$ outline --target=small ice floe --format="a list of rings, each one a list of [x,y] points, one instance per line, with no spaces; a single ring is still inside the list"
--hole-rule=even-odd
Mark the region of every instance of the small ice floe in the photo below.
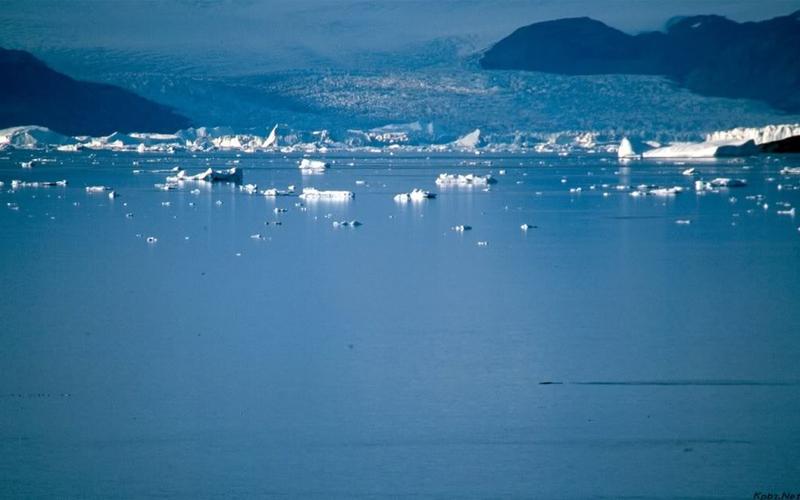
[[[783,175],[800,175],[800,167],[784,167],[784,168],[780,170],[780,174]]]
[[[453,231],[458,232],[463,232],[467,231],[472,230],[472,227],[468,225],[456,225],[451,228]]]
[[[190,191],[190,194],[194,195],[198,195],[202,192],[199,189],[195,188]]]
[[[435,182],[440,186],[468,186],[477,185],[484,186],[498,182],[489,174],[483,176],[472,174],[461,175],[442,173],[437,178]]]
[[[667,187],[661,187],[645,185],[639,185],[635,190],[630,192],[630,195],[635,197],[642,196],[674,196],[682,192],[683,188],[679,186]]]
[[[108,198],[110,199],[114,199],[118,197],[119,195],[116,191],[112,190],[108,192]]]
[[[149,236],[146,238],[146,242],[152,244],[156,243],[159,240],[155,237],[153,236]]]
[[[250,234],[250,239],[257,240],[263,240],[265,239],[260,233]]]
[[[687,219],[679,219],[675,221],[676,224],[681,225],[687,225],[691,224],[691,220]]]
[[[276,214],[286,213],[289,211],[285,208],[274,207],[273,212]]]
[[[405,193],[401,193],[394,196],[394,201],[401,203],[413,202],[417,202],[422,201],[428,199],[434,199],[436,196],[436,194],[430,192],[415,188],[411,192]]]
[[[19,206],[17,203],[13,202],[7,202],[6,204],[9,209],[17,211],[19,210]]]
[[[293,194],[294,190],[294,186],[289,186],[289,189],[285,190],[279,190],[276,188],[271,188],[263,190],[259,193],[263,195],[263,196],[268,197],[289,196]]]
[[[185,170],[179,170],[175,171],[176,175],[167,177],[167,183],[171,183],[183,181],[223,182],[241,183],[243,179],[243,171],[235,166],[229,169],[217,170],[209,168],[203,172],[193,175],[188,175]]]
[[[160,191],[170,191],[177,190],[179,186],[175,183],[156,183],[158,184],[154,184],[154,188]]]
[[[582,192],[582,188],[580,187],[569,188],[569,192],[573,194],[577,194]]]
[[[67,180],[53,181],[33,181],[29,182],[18,180],[11,180],[11,189],[28,188],[53,187],[67,187]],[[0,187],[4,184],[0,183]]]
[[[356,179],[355,184],[361,186],[366,185],[366,181],[362,180],[357,180]]]
[[[733,187],[743,187],[747,185],[746,181],[742,179],[722,178],[714,178],[709,184],[714,187],[724,187],[728,188]]]
[[[357,227],[362,225],[362,223],[356,220],[351,220],[353,221],[333,221],[332,224],[333,227]]]
[[[240,191],[244,192],[251,195],[255,194],[258,192],[258,188],[256,184],[244,184],[239,187]]]
[[[34,164],[34,160],[30,160],[32,161],[24,162],[25,161],[21,162],[20,163],[21,168],[26,169],[30,169],[32,168]]]
[[[477,246],[488,246],[488,242],[486,241],[478,241],[477,244]]]
[[[786,215],[792,217],[794,217],[796,213],[794,206],[793,208],[784,210],[778,210],[776,213],[779,215]]]
[[[498,171],[498,175],[506,175],[506,171],[505,169],[501,169]]]
[[[317,172],[322,172],[329,167],[329,163],[319,160],[314,160],[306,158],[302,158],[298,165],[300,169],[304,171]]]
[[[693,166],[692,168],[689,168],[682,171],[682,175],[687,176],[691,176],[695,174],[696,170]]]
[[[165,207],[169,207],[171,206],[171,202],[169,201],[163,201],[165,202],[161,202],[161,206]]]
[[[533,229],[537,227],[537,226],[525,223],[520,226],[520,229],[523,231],[528,231],[529,229]]]
[[[306,201],[315,200],[345,201],[354,198],[354,193],[350,191],[336,190],[329,190],[325,191],[308,187],[310,188],[304,188],[302,192],[298,197]]]
[[[130,219],[134,217],[134,214],[129,212],[125,214],[125,217]]]
[[[108,191],[112,190],[112,188],[105,186],[87,186],[84,190],[88,193],[99,193]]]

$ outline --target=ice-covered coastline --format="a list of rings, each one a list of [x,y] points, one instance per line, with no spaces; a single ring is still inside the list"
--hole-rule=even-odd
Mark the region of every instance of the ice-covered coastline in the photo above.
[[[114,133],[104,137],[66,136],[40,126],[19,126],[0,130],[0,149],[53,150],[68,152],[83,150],[101,150],[143,153],[205,152],[226,151],[239,153],[276,152],[285,154],[353,151],[381,153],[404,152],[449,152],[476,153],[511,152],[567,155],[573,153],[618,154],[621,159],[657,158],[708,158],[720,156],[746,156],[766,151],[787,152],[786,148],[775,150],[769,146],[793,143],[800,137],[800,124],[783,124],[754,128],[738,128],[708,133],[695,142],[676,141],[663,144],[655,140],[637,139],[631,140],[614,132],[582,131],[566,131],[549,133],[519,132],[512,134],[488,134],[476,128],[453,140],[442,139],[434,134],[433,124],[412,123],[394,124],[365,131],[350,129],[336,138],[327,130],[305,131],[277,125],[264,129],[264,134],[253,131],[243,133],[228,127],[203,127],[181,130],[171,134],[149,133]]]

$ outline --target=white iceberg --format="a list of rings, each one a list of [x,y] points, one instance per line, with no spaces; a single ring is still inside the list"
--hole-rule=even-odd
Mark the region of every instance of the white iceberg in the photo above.
[[[299,167],[301,170],[316,171],[323,171],[329,167],[329,164],[323,161],[319,160],[315,160],[304,158],[299,162]]]
[[[299,198],[307,201],[312,200],[320,200],[345,201],[354,198],[354,193],[350,191],[338,190],[329,190],[325,191],[309,187],[310,188],[304,188],[302,192],[299,196]]]
[[[414,188],[411,192],[405,193],[401,193],[394,196],[394,201],[401,203],[416,202],[422,201],[428,199],[434,199],[436,196],[436,194],[430,192]]]
[[[474,149],[479,146],[481,138],[481,129],[475,129],[475,130],[463,136],[456,140],[453,144],[455,147],[467,149]]]
[[[675,143],[668,146],[646,151],[641,155],[645,158],[707,158],[741,156],[747,156],[760,153],[760,151],[753,140],[719,140],[696,143]]]
[[[167,183],[171,183],[183,181],[225,182],[241,183],[243,178],[243,171],[236,167],[223,170],[214,170],[210,168],[200,174],[190,175],[186,174],[185,170],[179,170],[175,176],[170,176],[166,178]]]
[[[627,137],[623,137],[618,148],[618,158],[623,159],[637,159],[641,156],[636,153],[631,142]]]
[[[105,186],[99,185],[95,185],[97,186],[87,186],[84,190],[88,193],[99,193],[112,190],[112,188]]]
[[[442,173],[437,178],[435,182],[440,186],[470,186],[477,185],[484,186],[498,182],[489,174],[483,176],[472,174],[461,175]]]

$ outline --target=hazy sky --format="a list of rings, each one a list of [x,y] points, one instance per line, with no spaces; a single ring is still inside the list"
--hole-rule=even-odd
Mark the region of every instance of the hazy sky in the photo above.
[[[0,46],[21,48],[37,52],[70,49],[108,49],[171,55],[213,53],[215,58],[226,57],[241,58],[251,54],[301,65],[306,57],[311,61],[317,56],[335,59],[352,53],[385,52],[438,38],[463,37],[478,48],[491,43],[519,26],[538,21],[562,17],[590,16],[629,32],[658,29],[672,16],[711,13],[722,14],[739,21],[764,19],[800,10],[800,0],[372,0],[305,0],[283,1],[261,0],[180,0],[176,1],[118,0],[0,0]]]

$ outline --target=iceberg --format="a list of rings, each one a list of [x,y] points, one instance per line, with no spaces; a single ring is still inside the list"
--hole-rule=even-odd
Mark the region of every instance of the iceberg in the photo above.
[[[618,158],[623,159],[638,159],[640,156],[635,151],[631,142],[627,137],[623,137],[620,143],[618,150]]]
[[[483,176],[472,174],[461,175],[442,173],[437,178],[435,182],[440,186],[471,186],[476,185],[485,186],[498,182],[489,174]]]
[[[276,124],[272,129],[269,135],[264,141],[262,145],[263,148],[270,148],[277,147],[277,131],[278,125]]]
[[[243,171],[236,167],[222,170],[216,170],[209,168],[205,171],[201,173],[193,175],[186,174],[185,170],[179,170],[175,176],[167,176],[166,183],[172,183],[184,181],[224,182],[230,182],[240,184],[243,179]]]
[[[322,200],[341,201],[345,201],[354,198],[354,193],[350,191],[338,190],[331,190],[323,191],[311,187],[307,188],[304,188],[298,198],[308,201]]]
[[[28,188],[51,187],[67,187],[67,180],[53,181],[31,181],[11,180],[11,189]],[[2,186],[1,182],[0,186]]]
[[[20,149],[42,149],[49,146],[56,146],[73,144],[77,142],[74,138],[63,135],[41,126],[18,126],[0,130],[0,146],[8,146]]]
[[[299,167],[301,170],[313,172],[321,172],[328,168],[329,168],[329,164],[323,161],[319,160],[314,160],[303,158],[299,163]]]
[[[428,199],[434,199],[436,196],[436,194],[426,191],[414,188],[411,192],[407,193],[401,193],[394,196],[394,201],[401,203],[416,202],[422,201]]]
[[[739,140],[718,140],[695,143],[675,143],[668,146],[646,151],[641,155],[645,158],[706,158],[740,156],[748,156],[760,153],[760,150],[752,139],[743,139]]]
[[[459,148],[468,149],[474,149],[479,146],[481,138],[481,129],[475,129],[475,130],[461,137],[454,141],[453,145]]]
[[[84,190],[88,193],[99,193],[103,192],[110,191],[113,189],[109,187],[106,186],[98,185],[96,186],[87,186]]]

